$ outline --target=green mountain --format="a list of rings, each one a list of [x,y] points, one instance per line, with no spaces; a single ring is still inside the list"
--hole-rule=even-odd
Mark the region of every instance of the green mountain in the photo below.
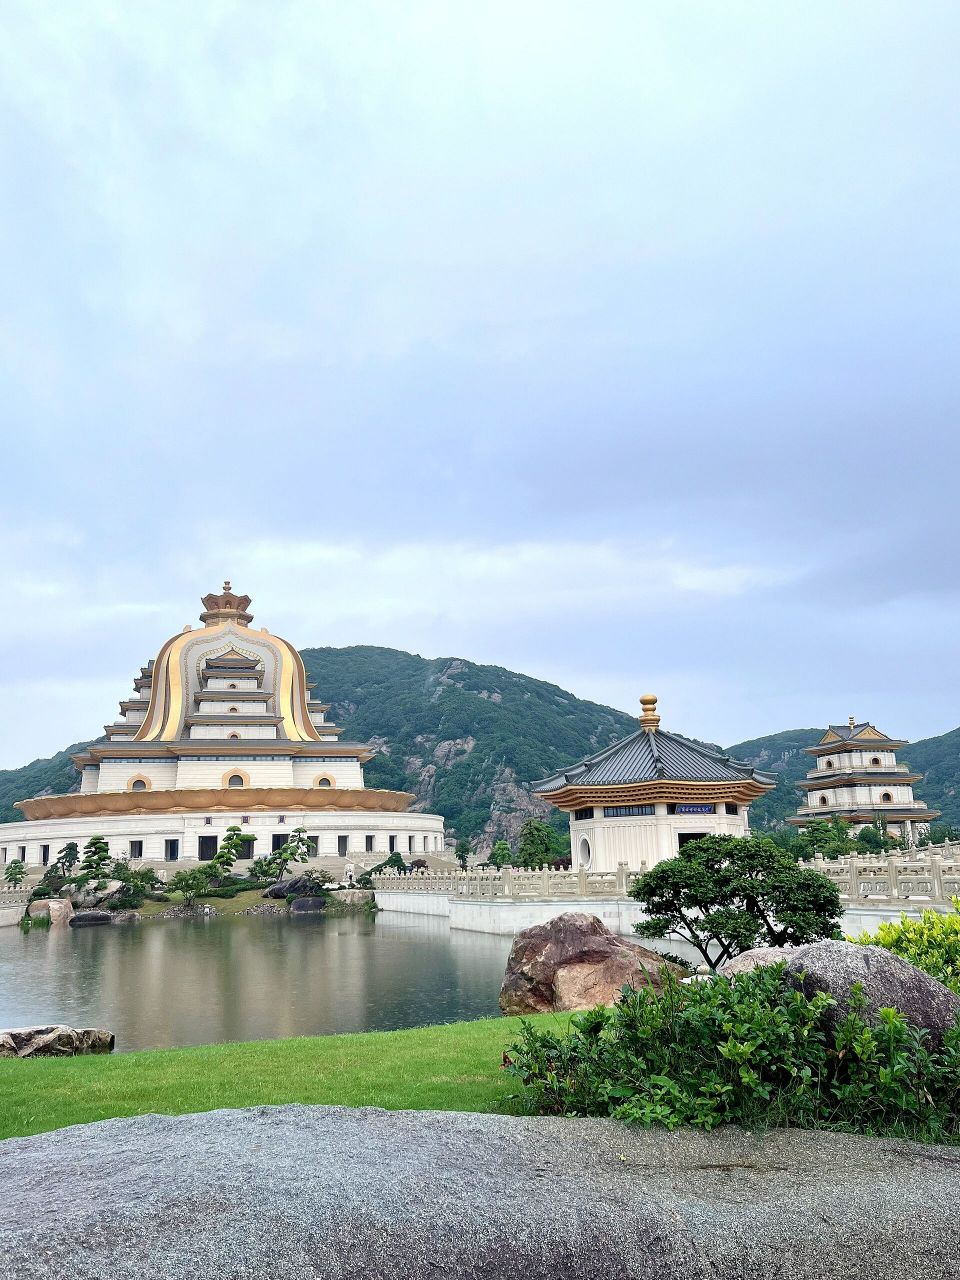
[[[552,817],[556,811],[531,797],[527,784],[636,730],[635,717],[578,698],[554,685],[498,667],[481,665],[457,658],[426,659],[400,651],[368,646],[302,650],[305,666],[323,700],[331,702],[330,716],[345,729],[344,738],[375,743],[381,751],[364,769],[367,785],[415,791],[419,808],[441,813],[458,836],[482,837],[484,847],[500,836],[514,837],[527,816]]]
[[[356,647],[304,649],[302,656],[318,697],[331,704],[329,718],[344,728],[344,740],[372,742],[380,751],[364,768],[367,786],[414,791],[418,808],[441,813],[457,836],[481,837],[484,848],[501,836],[514,837],[526,816],[552,817],[561,828],[566,819],[531,796],[526,784],[635,730],[636,719],[622,712],[579,699],[554,685],[497,667],[480,665],[456,658],[428,659],[388,648]],[[78,776],[66,751],[15,770],[0,771],[0,821],[22,817],[12,806],[15,800],[40,794],[66,792],[79,786]]]
[[[530,796],[528,783],[630,733],[637,727],[634,716],[581,699],[549,683],[504,669],[455,658],[428,659],[388,648],[355,646],[303,650],[303,660],[319,697],[331,704],[330,718],[343,727],[345,740],[370,741],[380,749],[364,770],[370,786],[414,791],[417,807],[441,813],[456,836],[468,836],[487,848],[499,836],[513,837],[528,815],[550,818],[561,828],[566,819]],[[796,784],[813,762],[803,751],[819,739],[822,729],[795,729],[735,744],[726,752],[778,775],[779,787],[752,805],[752,820],[756,829],[779,826],[803,800]],[[947,734],[911,744],[904,759],[926,778],[916,789],[918,797],[944,812],[944,821],[960,825],[960,728]],[[13,801],[38,794],[67,792],[80,784],[69,754],[87,744],[78,745],[15,770],[0,771],[0,821],[20,818]]]

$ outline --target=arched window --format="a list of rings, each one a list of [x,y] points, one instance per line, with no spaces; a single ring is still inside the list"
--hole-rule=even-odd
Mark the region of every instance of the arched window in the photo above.
[[[144,791],[148,788],[145,780],[139,778],[132,781],[131,788],[132,791]]]
[[[833,760],[826,760],[826,768],[831,770],[834,766]]]
[[[820,795],[819,802],[821,806],[826,806],[828,803],[828,797],[824,795]]]
[[[318,787],[332,787],[332,780],[325,776],[317,778],[315,785]]]
[[[228,779],[228,787],[244,787],[244,779],[242,775],[238,774],[231,774]]]
[[[893,799],[892,794],[888,792],[883,792],[881,795],[881,803],[892,803]]]
[[[227,687],[231,690],[236,690],[238,687],[235,682],[230,682]]]
[[[592,852],[588,839],[585,837],[581,839],[579,846],[579,863],[582,868],[588,868],[591,862]]]
[[[234,740],[240,740],[240,734],[235,732],[231,732],[228,736],[229,739]]]
[[[880,767],[881,762],[879,757],[873,757],[871,760],[871,767]]]
[[[238,709],[236,706],[232,706],[228,708],[229,712],[230,713],[238,713]]]

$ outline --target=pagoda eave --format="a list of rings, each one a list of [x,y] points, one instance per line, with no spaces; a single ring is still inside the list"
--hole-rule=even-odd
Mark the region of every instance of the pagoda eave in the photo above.
[[[797,781],[796,786],[809,790],[826,790],[855,785],[889,786],[904,785],[911,785],[922,780],[923,774],[865,774],[842,775],[833,774],[807,778]]]
[[[787,819],[788,825],[805,826],[816,821],[829,821],[837,816],[852,824],[874,824],[879,816],[886,821],[900,822],[909,821],[928,823],[942,817],[941,811],[922,810],[890,809],[883,808],[860,810],[855,809],[833,810],[825,809],[811,809],[806,812],[801,811],[796,815]]]
[[[295,742],[284,739],[252,739],[187,739],[164,743],[122,741],[97,743],[70,758],[78,769],[119,758],[140,761],[172,761],[184,756],[214,756],[240,761],[265,755],[346,757],[366,764],[375,754],[374,748],[364,745],[322,740]],[[109,731],[117,732],[116,726],[108,726]],[[320,726],[325,732],[328,726]]]
[[[748,779],[727,782],[693,782],[658,780],[640,783],[597,786],[570,786],[551,792],[533,792],[539,799],[547,801],[564,812],[595,805],[618,805],[668,803],[722,803],[726,802],[749,803],[774,788],[775,784],[764,784]]]

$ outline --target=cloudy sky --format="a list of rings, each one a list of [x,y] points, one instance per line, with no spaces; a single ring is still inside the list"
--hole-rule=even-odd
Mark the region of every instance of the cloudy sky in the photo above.
[[[615,0],[203,3],[0,0],[0,180],[3,662],[0,666],[0,766],[13,766],[99,732],[136,671],[226,577],[253,597],[257,621],[303,645],[378,644],[505,665],[628,710],[653,689],[668,726],[721,742],[856,715],[913,738],[960,725],[955,673],[960,614],[958,587],[958,8],[955,3]]]

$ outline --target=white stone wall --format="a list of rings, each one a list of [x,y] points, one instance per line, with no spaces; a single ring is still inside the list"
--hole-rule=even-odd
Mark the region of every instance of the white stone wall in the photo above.
[[[230,713],[229,708],[232,704],[219,700],[201,700],[197,707],[197,714],[216,715],[228,716],[234,714],[252,715],[257,714],[267,715],[267,698],[262,701],[256,700],[247,700],[236,703],[238,713]]]
[[[669,814],[667,804],[656,804],[654,815],[633,817],[603,817],[603,806],[594,806],[594,818],[578,821],[570,816],[572,863],[574,868],[584,865],[591,871],[615,871],[621,861],[634,871],[648,870],[659,862],[678,853],[680,835],[696,833],[741,836],[749,834],[747,806],[739,805],[737,814],[726,814],[723,804],[716,806],[721,812],[710,814]],[[583,839],[589,844],[589,861],[584,860]]]
[[[206,681],[204,687],[214,690],[226,690],[234,688],[243,691],[254,691],[261,687],[257,679],[253,677],[238,677],[212,677]]]
[[[865,749],[846,752],[839,752],[834,756],[820,756],[816,758],[816,770],[822,772],[858,770],[877,768],[872,762],[875,758],[880,761],[880,768],[888,770],[898,767],[895,751],[865,748]]]
[[[264,760],[236,758],[220,759],[202,757],[197,759],[181,758],[178,763],[175,784],[176,789],[225,786],[224,778],[232,773],[247,774],[250,786],[294,786],[291,760],[288,756],[274,760]]]
[[[443,820],[439,815],[408,813],[327,812],[314,814],[292,811],[247,814],[237,813],[152,815],[65,819],[0,824],[0,865],[20,856],[19,850],[24,847],[28,866],[40,868],[42,844],[49,844],[51,862],[66,843],[76,841],[81,847],[94,835],[105,836],[114,855],[127,857],[130,840],[143,840],[145,861],[164,861],[166,839],[179,840],[179,862],[189,864],[197,861],[198,838],[204,834],[221,838],[228,826],[236,824],[257,837],[253,856],[267,855],[271,850],[273,834],[285,835],[299,826],[318,838],[319,855],[339,857],[338,837],[346,835],[348,848],[344,858],[365,857],[368,836],[373,838],[373,852],[381,860],[389,855],[391,835],[399,851],[406,860],[424,853],[439,854],[443,852]],[[415,848],[407,850],[411,836]],[[240,823],[245,815],[250,822]]]
[[[293,760],[293,785],[307,787],[313,785],[316,778],[322,776],[330,777],[337,788],[360,788],[364,787],[363,772],[359,761],[345,758],[336,758],[327,763],[315,763]]]
[[[277,726],[272,724],[246,724],[225,722],[221,724],[194,724],[190,726],[190,738],[202,740],[226,740],[238,735],[240,739],[275,740],[278,736]]]
[[[96,789],[103,792],[127,791],[130,780],[136,777],[146,778],[150,783],[152,790],[167,790],[176,786],[177,766],[176,761],[149,761],[134,763],[119,761],[105,761],[99,767],[99,785]]]

